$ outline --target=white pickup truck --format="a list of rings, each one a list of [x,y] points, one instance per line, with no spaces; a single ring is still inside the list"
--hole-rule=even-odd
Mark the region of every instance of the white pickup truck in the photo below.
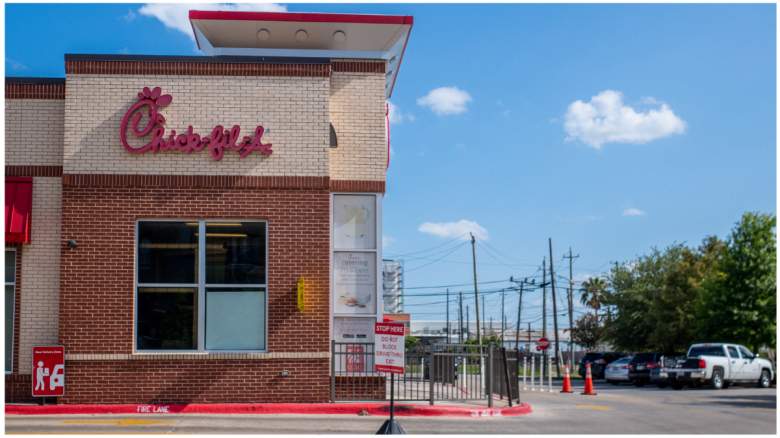
[[[704,343],[690,345],[686,361],[679,361],[675,367],[662,369],[673,389],[680,389],[686,385],[697,386],[707,383],[714,389],[726,388],[732,383],[751,383],[763,388],[769,387],[774,377],[772,364],[769,360],[759,357],[742,345],[723,343]]]

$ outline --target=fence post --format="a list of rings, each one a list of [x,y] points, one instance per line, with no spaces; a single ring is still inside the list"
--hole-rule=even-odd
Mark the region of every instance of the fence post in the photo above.
[[[501,346],[501,350],[503,362],[503,368],[506,388],[508,403],[509,407],[512,407],[512,386],[510,382],[510,375],[508,367],[508,361],[506,353],[506,348]]]
[[[336,383],[335,370],[336,350],[335,352],[336,341],[332,339],[331,344],[331,371],[330,388],[331,402],[336,402],[336,392],[335,385]]]
[[[429,365],[428,363],[429,371],[429,377],[430,381],[429,388],[429,404],[432,405],[434,404],[434,396],[435,374],[434,357],[434,353],[430,353],[428,356],[429,360]]]
[[[493,406],[493,350],[493,344],[491,343],[488,348],[487,369],[486,381],[486,385],[488,401],[488,407],[492,408]]]
[[[548,354],[548,391],[552,393],[552,372],[551,374],[552,368],[552,356]]]
[[[522,386],[524,392],[528,389],[527,386],[527,380],[526,382],[527,374],[527,356],[523,355],[523,367]]]
[[[535,356],[532,354],[530,357],[531,361],[530,380],[530,387],[531,391],[535,391],[534,383],[536,371],[535,373],[535,365],[536,361],[535,360]]]

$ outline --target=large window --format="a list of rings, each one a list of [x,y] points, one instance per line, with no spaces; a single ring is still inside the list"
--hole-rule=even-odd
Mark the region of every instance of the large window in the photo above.
[[[266,349],[266,223],[259,221],[142,221],[138,222],[136,329],[136,350],[233,351],[261,351]]]
[[[5,343],[5,369],[6,373],[11,373],[13,369],[13,354],[14,324],[15,298],[16,250],[6,250],[5,253]]]

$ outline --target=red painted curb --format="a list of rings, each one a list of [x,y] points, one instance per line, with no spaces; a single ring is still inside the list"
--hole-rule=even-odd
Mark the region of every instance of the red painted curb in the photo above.
[[[66,404],[44,406],[6,404],[5,413],[11,415],[124,414],[310,414],[329,414],[356,415],[362,412],[369,415],[385,416],[389,414],[389,405],[385,403],[267,403],[234,403],[230,404],[201,404],[141,405],[137,404],[105,405],[70,405]],[[460,406],[439,406],[396,404],[395,411],[396,416],[436,416],[481,417],[516,416],[532,413],[531,405],[522,402],[519,406],[500,408],[479,408]]]

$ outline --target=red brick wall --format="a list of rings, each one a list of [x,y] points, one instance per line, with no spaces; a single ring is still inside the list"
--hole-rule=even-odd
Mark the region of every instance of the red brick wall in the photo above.
[[[335,396],[337,401],[372,400],[386,400],[386,378],[383,376],[336,376],[335,381],[335,385],[336,391]]]
[[[32,382],[31,375],[10,374],[5,376],[5,397],[6,403],[13,402],[30,402],[34,400],[31,395],[32,389]]]
[[[294,360],[235,360],[231,361],[213,360],[168,360],[164,361],[138,360],[120,362],[116,361],[69,361],[67,371],[66,395],[61,402],[68,403],[151,403],[278,402],[327,402],[329,397],[329,359],[298,359]],[[289,377],[281,377],[280,373],[284,369],[289,371]]]
[[[63,188],[60,311],[60,340],[68,354],[131,353],[133,346],[133,283],[135,224],[137,219],[167,218],[196,219],[263,219],[268,221],[268,352],[327,352],[329,348],[329,193],[327,188],[294,190],[210,187],[189,188],[145,187],[81,187],[64,184]],[[66,402],[109,402],[198,401],[223,402],[238,401],[327,400],[328,359],[199,360],[67,361]],[[295,289],[298,276],[306,278],[307,292],[304,312],[297,311]],[[276,378],[283,367],[297,369],[289,379]],[[77,249],[69,249],[65,243],[70,239],[78,241]]]

